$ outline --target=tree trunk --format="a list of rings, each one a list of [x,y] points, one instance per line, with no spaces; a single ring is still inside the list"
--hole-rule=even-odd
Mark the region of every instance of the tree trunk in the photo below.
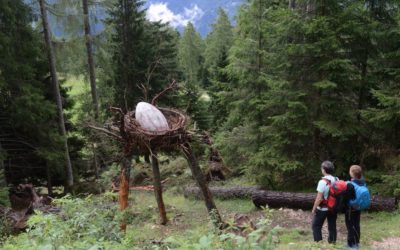
[[[271,191],[261,190],[257,187],[251,186],[249,187],[234,187],[230,188],[218,187],[211,187],[210,190],[213,195],[222,199],[239,199],[237,198],[247,199],[251,197],[253,202],[256,207],[259,207],[267,205],[274,208],[286,207],[290,208],[299,209],[311,210],[315,199],[316,193],[307,193],[285,192]],[[395,197],[372,196],[370,211],[393,211],[397,209],[398,203]],[[184,190],[185,197],[189,197],[200,198],[201,194],[200,189],[196,187],[189,187]]]
[[[41,14],[42,16],[43,28],[44,36],[47,48],[48,57],[54,93],[57,105],[58,117],[59,118],[58,122],[60,133],[64,139],[64,150],[65,164],[66,184],[65,188],[67,192],[70,192],[74,183],[73,179],[73,175],[72,166],[69,153],[67,137],[65,126],[62,102],[55,63],[55,58],[53,49],[51,41],[50,31],[48,23],[47,12],[45,4],[45,0],[39,0]]]
[[[267,205],[276,208],[285,207],[301,209],[305,209],[309,210],[312,209],[316,194],[312,193],[296,193],[286,192],[264,191],[261,190],[253,193],[252,199],[255,206],[259,207]],[[371,203],[370,211],[394,211],[397,207],[397,203],[395,198],[389,198],[378,196],[372,196]]]
[[[53,195],[51,176],[50,168],[48,164],[48,162],[46,162],[46,171],[47,183],[48,195],[51,196]]]
[[[92,38],[90,32],[90,24],[88,4],[88,0],[82,0],[83,8],[84,21],[85,39],[87,51],[88,63],[89,74],[91,90],[92,99],[95,117],[96,120],[99,116],[99,108],[97,92],[96,85],[95,64],[93,54],[92,42]]]
[[[254,192],[259,190],[259,187],[254,186],[246,187],[242,187],[238,186],[240,187],[232,187],[228,188],[222,187],[211,187],[209,188],[211,192],[214,196],[219,198],[222,199],[249,199],[253,196],[252,195]],[[191,197],[198,199],[201,199],[202,197],[200,190],[198,187],[186,187],[184,190],[184,196],[188,198]]]
[[[162,187],[158,160],[156,155],[152,154],[151,159],[153,175],[153,182],[155,195],[159,210],[160,216],[160,224],[164,225],[167,223],[167,219],[165,206],[163,201],[162,192]]]
[[[289,0],[289,2],[288,6],[290,10],[294,10],[296,7],[296,0]]]
[[[94,172],[96,181],[98,178],[99,180],[99,167],[98,158],[96,152],[96,147],[95,145],[97,144],[93,144],[93,152],[94,168]]]
[[[145,163],[150,163],[150,161],[149,154],[147,153],[145,154],[144,155],[144,159]]]
[[[212,221],[217,228],[220,228],[224,226],[224,224],[216,206],[213,200],[212,195],[208,187],[204,174],[200,168],[196,158],[190,144],[186,142],[182,147],[182,151],[185,156],[187,160],[193,176],[195,178],[200,189],[207,209]]]
[[[119,196],[119,200],[120,210],[121,211],[125,210],[128,207],[129,189],[130,172],[131,166],[131,158],[129,157],[124,157],[122,161],[120,176]],[[126,230],[126,222],[122,219],[120,226],[121,230]]]

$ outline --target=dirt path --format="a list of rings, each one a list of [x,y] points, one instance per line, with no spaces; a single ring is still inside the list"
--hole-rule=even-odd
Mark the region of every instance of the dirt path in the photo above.
[[[387,238],[381,241],[374,241],[371,245],[371,247],[375,249],[386,250],[400,250],[400,237],[390,237],[392,238]]]
[[[312,215],[310,211],[298,210],[283,208],[275,211],[272,222],[272,226],[278,226],[289,229],[297,229],[311,236],[311,229]],[[345,240],[347,236],[347,231],[344,220],[344,215],[339,213],[337,222],[338,240]],[[327,221],[325,223],[322,230],[324,240],[328,237]]]

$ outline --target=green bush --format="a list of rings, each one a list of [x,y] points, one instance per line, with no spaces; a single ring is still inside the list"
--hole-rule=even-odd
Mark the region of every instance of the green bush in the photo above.
[[[194,234],[188,237],[186,235],[181,237],[168,237],[164,242],[169,249],[196,250],[205,249],[203,250],[212,249],[217,249],[232,250],[236,249],[247,250],[262,250],[275,249],[274,237],[278,234],[276,228],[271,229],[270,226],[271,223],[269,210],[267,208],[266,212],[267,216],[258,222],[255,229],[251,228],[250,225],[246,228],[242,229],[241,233],[233,233],[238,230],[235,226],[233,222],[231,222],[229,227],[225,230],[218,233],[211,231],[206,235],[198,235]]]
[[[10,207],[9,194],[9,188],[5,187],[0,187],[0,206]]]
[[[29,219],[28,223],[29,227],[27,232],[7,239],[3,246],[3,249],[98,249],[113,249],[120,244],[123,238],[119,229],[119,215],[113,201],[115,194],[107,193],[98,197],[89,196],[85,198],[72,198],[68,196],[54,201],[61,209],[60,214],[45,214],[38,212]]]

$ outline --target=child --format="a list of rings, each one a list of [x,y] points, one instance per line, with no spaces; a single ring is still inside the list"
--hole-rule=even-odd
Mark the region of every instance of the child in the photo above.
[[[333,244],[336,242],[337,234],[336,225],[337,213],[329,211],[325,201],[327,200],[329,193],[329,188],[328,181],[332,184],[338,179],[331,175],[334,173],[334,166],[332,162],[328,161],[324,161],[321,165],[321,171],[323,175],[322,179],[318,183],[317,190],[317,194],[312,211],[312,213],[314,216],[312,222],[312,226],[314,241],[322,241],[322,227],[326,218],[328,222],[328,232],[329,230],[328,242]]]
[[[355,208],[349,205],[346,210],[345,217],[346,227],[348,232],[347,239],[347,247],[351,249],[359,249],[360,233],[360,218],[361,210]],[[351,177],[351,182],[359,186],[365,186],[366,184],[364,179],[362,175],[362,168],[357,165],[352,165],[350,168],[349,173]]]

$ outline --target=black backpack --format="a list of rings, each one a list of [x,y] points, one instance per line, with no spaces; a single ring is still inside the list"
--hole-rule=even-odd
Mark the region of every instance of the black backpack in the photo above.
[[[348,206],[348,202],[351,200],[355,199],[355,189],[352,183],[351,182],[347,182],[347,190],[343,192],[340,196],[336,197],[337,201],[336,209],[334,209],[338,212],[345,212],[345,211]]]

